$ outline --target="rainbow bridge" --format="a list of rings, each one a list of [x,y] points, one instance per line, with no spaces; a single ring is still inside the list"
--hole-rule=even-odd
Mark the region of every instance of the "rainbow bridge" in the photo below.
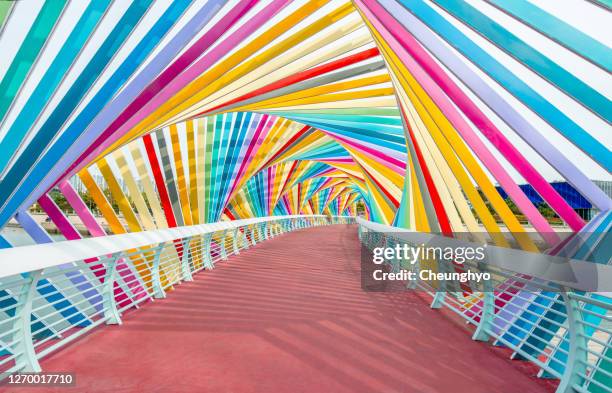
[[[110,1],[25,0],[0,3],[0,391],[27,391],[14,382],[19,374],[32,384],[39,372],[64,372],[77,391],[364,392],[612,392],[612,199],[591,179],[611,179],[612,61],[610,0],[574,0],[560,3],[535,0],[154,0]],[[486,245],[495,263],[460,264],[449,258],[424,258],[408,267],[414,271],[457,272],[467,270],[491,275],[487,283],[414,279],[399,290],[372,290],[363,285],[363,259],[378,249],[437,239]],[[587,223],[551,184],[551,179],[569,183],[597,212]],[[543,257],[563,260],[578,279],[549,275]],[[536,206],[520,186],[528,184],[543,201]],[[391,272],[405,267],[394,259],[384,266]],[[56,383],[44,391],[66,391]]]

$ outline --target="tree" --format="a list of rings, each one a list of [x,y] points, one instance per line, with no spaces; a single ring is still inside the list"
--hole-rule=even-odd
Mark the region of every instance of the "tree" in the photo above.
[[[54,201],[60,210],[66,214],[72,214],[75,212],[74,211],[69,203],[63,194],[57,189],[52,189],[48,194],[50,198]]]

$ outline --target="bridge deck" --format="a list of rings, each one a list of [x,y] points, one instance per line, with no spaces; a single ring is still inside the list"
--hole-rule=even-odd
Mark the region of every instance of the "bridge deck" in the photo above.
[[[91,392],[310,392],[533,392],[551,391],[546,383],[531,376],[533,370],[520,368],[492,347],[471,340],[465,326],[447,313],[430,310],[424,296],[412,292],[394,293],[367,293],[361,290],[359,275],[359,246],[355,226],[333,226],[313,228],[283,235],[279,238],[262,243],[218,265],[214,271],[197,274],[194,282],[182,284],[165,299],[124,315],[124,325],[104,327],[42,361],[42,368],[48,371],[71,371],[76,374],[77,390]]]

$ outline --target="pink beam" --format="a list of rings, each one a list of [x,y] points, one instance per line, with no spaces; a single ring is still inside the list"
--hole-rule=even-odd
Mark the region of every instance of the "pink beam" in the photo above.
[[[365,6],[363,10],[371,22],[414,77],[457,130],[465,141],[489,170],[512,199],[550,246],[556,244],[561,240],[546,220],[535,207],[508,173],[475,133],[443,91],[407,52],[391,34]],[[516,164],[516,159],[511,163]]]
[[[492,122],[431,57],[414,37],[408,32],[377,2],[370,0],[356,0],[365,13],[369,8],[369,15],[374,14],[403,47],[427,72],[430,76],[445,92],[462,111],[482,132],[490,141],[537,191],[570,227],[577,232],[586,224],[556,191],[519,152]]]

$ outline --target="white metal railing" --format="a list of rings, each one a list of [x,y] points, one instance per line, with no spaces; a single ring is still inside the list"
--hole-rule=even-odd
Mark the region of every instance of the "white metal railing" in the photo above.
[[[414,264],[401,265],[402,261],[392,260],[390,268],[418,271],[432,266],[439,271],[458,271],[489,272],[493,278],[486,282],[467,282],[465,286],[452,282],[415,280],[406,283],[408,288],[423,290],[432,297],[431,308],[447,307],[475,327],[473,339],[508,347],[514,351],[513,358],[529,360],[540,367],[539,377],[558,378],[560,382],[557,392],[612,392],[612,299],[609,293],[589,292],[587,287],[598,286],[610,287],[612,266],[568,258],[564,258],[565,268],[575,274],[576,280],[551,281],[545,269],[534,269],[534,264],[550,262],[550,256],[544,258],[533,253],[487,245],[487,259],[481,263],[467,262],[459,266],[451,260],[420,261]],[[394,247],[398,244],[416,246],[431,241],[435,235],[414,232],[370,222],[357,217],[360,241],[370,250],[376,247]],[[596,240],[582,239],[586,246],[593,248],[602,247],[609,261],[611,252],[609,243],[596,243],[610,238],[599,234]],[[467,244],[456,240],[457,244]]]
[[[249,219],[134,233],[4,249],[0,249],[0,373],[7,375],[14,372],[41,371],[39,359],[74,340],[100,324],[121,324],[121,313],[148,300],[164,298],[173,287],[183,281],[191,281],[196,273],[205,269],[212,269],[216,263],[257,243],[289,231],[312,226],[345,223],[354,223],[354,218],[335,216],[280,216]]]

